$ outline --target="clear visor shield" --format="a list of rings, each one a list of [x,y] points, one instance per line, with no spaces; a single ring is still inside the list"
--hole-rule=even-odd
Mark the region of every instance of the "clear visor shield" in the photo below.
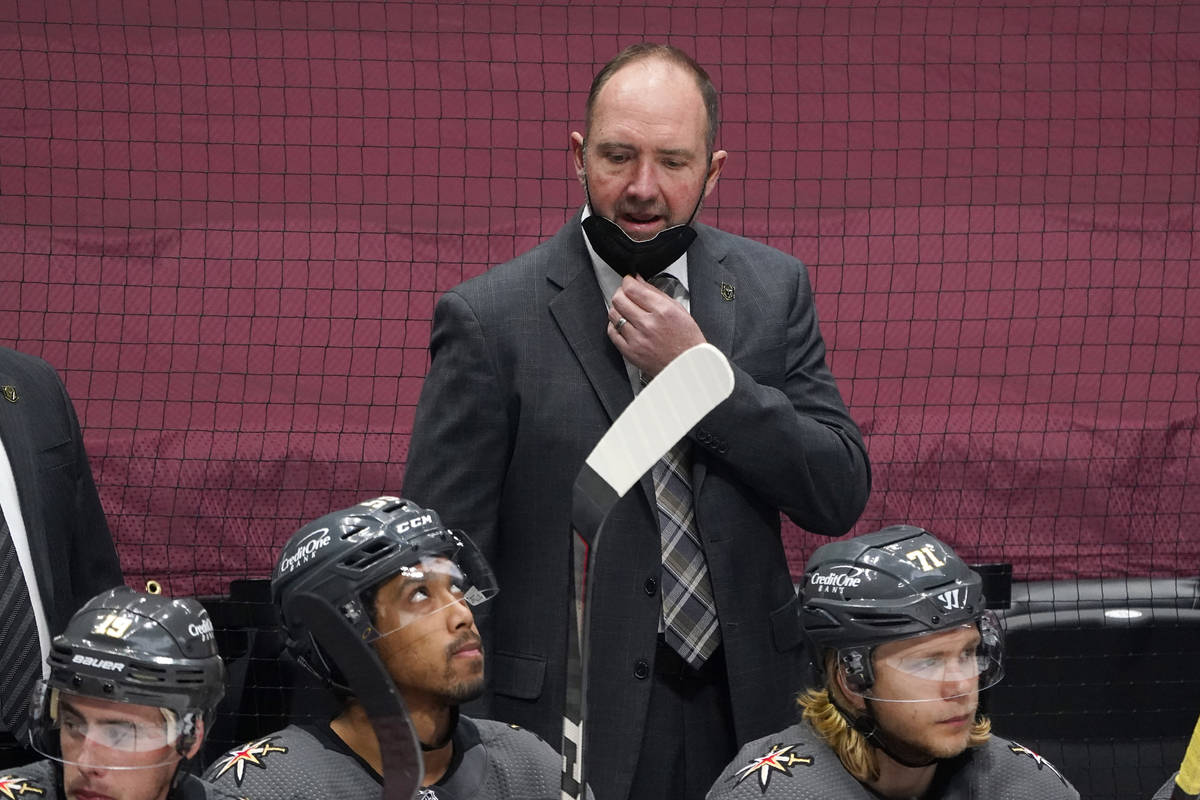
[[[190,719],[181,720],[170,709],[109,701],[49,688],[39,683],[37,698],[42,704],[43,711],[32,719],[31,734],[34,748],[43,755],[60,763],[95,769],[137,769],[173,764],[180,759],[178,746],[185,727],[190,728],[195,722]]]
[[[366,641],[375,641],[429,616],[455,608],[461,609],[477,607],[495,595],[499,589],[489,573],[479,577],[483,579],[476,581],[468,566],[442,556],[425,556],[415,564],[405,567],[378,587],[374,599],[374,622],[364,637]]]
[[[867,657],[872,659],[873,683],[858,694],[866,698],[883,702],[925,702],[951,699],[973,694],[995,685],[1003,677],[1002,654],[1002,637],[994,615],[988,612],[978,623],[944,631],[877,645]],[[839,661],[843,666],[854,661],[855,654],[839,652]]]

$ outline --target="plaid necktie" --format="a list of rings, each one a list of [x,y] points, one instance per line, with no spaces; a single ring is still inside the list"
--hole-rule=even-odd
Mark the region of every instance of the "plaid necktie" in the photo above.
[[[28,726],[27,706],[36,681],[40,674],[40,652],[38,632],[26,583],[8,525],[0,511],[0,658],[4,659],[0,665],[0,728],[6,729],[21,743],[25,743]]]
[[[711,583],[704,552],[695,519],[690,473],[691,462],[689,441],[682,439],[652,469],[660,524],[662,563],[662,607],[665,641],[694,668],[702,666],[720,643],[720,633]],[[663,273],[654,277],[651,282],[670,296],[678,298],[682,288],[675,277]]]

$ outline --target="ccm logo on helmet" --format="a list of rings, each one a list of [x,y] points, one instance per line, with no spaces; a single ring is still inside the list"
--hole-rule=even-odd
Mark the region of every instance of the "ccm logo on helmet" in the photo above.
[[[297,546],[294,552],[284,558],[280,565],[280,574],[287,573],[305,563],[321,549],[330,543],[331,539],[328,532],[328,528],[323,528],[309,534],[309,538]]]
[[[832,572],[825,574],[813,574],[810,579],[810,585],[816,587],[819,593],[831,593],[842,594],[846,588],[854,588],[860,586],[863,580],[861,568],[853,567],[847,572]]]
[[[433,523],[433,515],[426,514],[421,516],[401,521],[395,524],[395,531],[398,533],[403,533],[411,529],[424,526]]]
[[[80,654],[75,654],[72,659],[72,663],[104,670],[118,672],[123,671],[126,666],[125,663],[102,659],[98,659],[94,657]]]

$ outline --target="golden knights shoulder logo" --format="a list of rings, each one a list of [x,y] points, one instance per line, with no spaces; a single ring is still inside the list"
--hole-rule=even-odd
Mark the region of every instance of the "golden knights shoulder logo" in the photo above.
[[[735,786],[752,776],[756,776],[760,788],[764,794],[773,775],[780,773],[787,777],[792,777],[792,766],[811,766],[814,762],[814,757],[797,755],[794,751],[798,744],[774,744],[767,753],[755,759],[735,772],[731,779],[735,779]]]
[[[27,794],[34,795],[45,795],[46,791],[30,779],[6,775],[0,775],[0,797],[14,799]]]
[[[1037,766],[1037,770],[1047,769],[1060,779],[1064,785],[1068,785],[1066,778],[1052,764],[1037,753],[1015,742],[1011,742],[1008,749],[1015,755],[1024,755],[1032,759]]]
[[[246,765],[250,764],[264,771],[267,767],[264,761],[271,752],[286,753],[288,748],[270,744],[277,737],[269,736],[250,742],[242,747],[229,752],[218,761],[219,768],[213,775],[214,782],[232,770],[236,784],[240,786],[244,779]]]

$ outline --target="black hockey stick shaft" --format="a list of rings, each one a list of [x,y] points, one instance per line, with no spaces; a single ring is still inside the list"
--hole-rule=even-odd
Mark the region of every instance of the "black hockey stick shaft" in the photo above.
[[[411,724],[403,698],[372,647],[364,645],[360,637],[328,600],[311,593],[300,593],[290,600],[287,618],[303,620],[314,637],[336,664],[370,719],[379,744],[384,772],[383,800],[414,800],[420,787],[424,769],[419,743]]]
[[[593,588],[588,579],[606,518],[620,498],[708,413],[733,392],[734,376],[727,360],[713,345],[701,344],[682,353],[637,395],[596,445],[577,476],[572,495],[572,592],[570,600],[567,663],[567,691],[564,704],[562,800],[582,800],[587,794],[584,748],[587,701],[589,645],[589,611]]]

